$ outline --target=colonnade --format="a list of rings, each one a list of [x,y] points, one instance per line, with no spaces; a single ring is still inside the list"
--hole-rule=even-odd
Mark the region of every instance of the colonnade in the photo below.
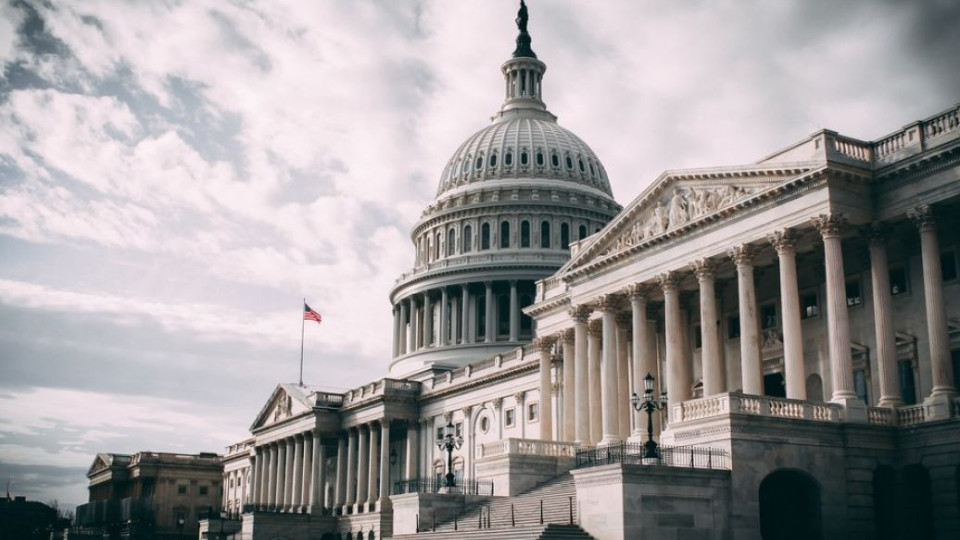
[[[699,294],[703,394],[707,396],[728,391],[718,329],[718,311],[715,279],[720,257],[710,257],[658,275],[655,281],[639,282],[569,308],[572,326],[557,336],[541,336],[538,340],[541,352],[541,401],[541,439],[553,439],[549,379],[549,345],[560,339],[565,363],[572,357],[573,367],[564,365],[563,390],[565,423],[556,430],[560,439],[594,445],[614,444],[628,437],[628,424],[621,416],[631,411],[627,351],[632,352],[633,392],[643,396],[642,377],[647,373],[658,374],[656,332],[651,326],[648,310],[652,297],[662,298],[662,326],[664,333],[665,380],[669,401],[676,403],[692,398],[693,372],[692,359],[686,350],[680,296],[681,277],[691,272],[696,277]],[[811,220],[822,239],[825,268],[826,324],[833,402],[843,405],[845,419],[866,422],[865,406],[855,392],[841,235],[847,227],[844,216],[826,213]],[[929,207],[918,207],[908,214],[919,229],[925,306],[933,384],[927,403],[942,403],[949,418],[949,400],[955,395],[935,223]],[[786,229],[774,232],[767,239],[778,256],[786,398],[807,400],[796,260],[797,230]],[[881,393],[878,405],[891,407],[903,404],[897,373],[886,249],[886,228],[878,224],[861,230],[869,241],[877,350],[876,357]],[[758,396],[764,394],[760,344],[760,329],[754,275],[756,244],[733,245],[726,254],[736,267],[740,336],[739,340],[742,392]],[[638,435],[642,420],[637,412],[634,434]],[[926,417],[937,418],[936,406]]]

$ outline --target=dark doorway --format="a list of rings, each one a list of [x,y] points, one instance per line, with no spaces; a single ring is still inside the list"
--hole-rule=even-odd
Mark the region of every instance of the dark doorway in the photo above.
[[[816,482],[808,475],[797,471],[781,470],[770,474],[764,479],[759,488],[760,501],[760,527],[762,540],[818,540],[822,538],[820,490]]]
[[[924,465],[916,464],[905,467],[902,474],[903,484],[903,501],[902,538],[910,538],[916,540],[926,540],[934,538],[931,488],[930,477]]]
[[[896,475],[892,467],[886,466],[878,466],[875,470],[873,476],[873,488],[876,535],[877,540],[896,540],[898,536],[897,532],[899,528],[898,520],[899,508],[897,492]]]
[[[768,396],[786,398],[784,377],[782,372],[764,374],[764,394]]]

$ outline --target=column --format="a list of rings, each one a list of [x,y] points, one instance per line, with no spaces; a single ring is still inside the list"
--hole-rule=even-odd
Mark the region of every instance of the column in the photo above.
[[[630,434],[630,416],[629,412],[631,409],[629,384],[630,376],[628,347],[630,323],[630,314],[622,312],[616,315],[616,326],[617,390],[616,405],[619,429],[618,437],[621,441],[627,439]]]
[[[462,338],[460,332],[460,313],[459,300],[457,296],[449,296],[449,307],[450,319],[449,326],[450,330],[449,332],[450,336],[449,343],[452,345],[459,344]]]
[[[892,318],[888,260],[886,246],[886,230],[878,222],[863,230],[869,241],[874,322],[875,323],[876,355],[881,395],[878,403],[880,407],[894,408],[903,405],[897,370],[895,336]]]
[[[492,280],[484,282],[485,288],[485,326],[486,328],[484,341],[488,343],[491,342],[496,341],[496,322],[494,316],[496,312],[494,303],[493,284]]]
[[[589,413],[590,419],[589,423],[590,433],[589,444],[596,445],[602,438],[601,372],[601,342],[603,330],[602,320],[597,319],[589,322],[588,327],[588,369],[589,391]]]
[[[450,344],[457,344],[455,339],[450,340],[449,319],[449,299],[448,292],[446,287],[441,287],[441,293],[440,316],[440,333],[439,346],[444,346]]]
[[[325,456],[321,447],[322,445],[319,430],[315,430],[309,435],[310,445],[309,476],[307,496],[308,513],[322,514],[324,506],[324,487],[325,481],[324,468]]]
[[[412,296],[408,298],[408,305],[409,323],[407,337],[407,352],[410,353],[417,351],[417,343],[416,339],[417,333],[417,326],[416,321],[417,315],[415,299]]]
[[[338,508],[343,512],[343,507],[346,503],[346,492],[348,463],[347,440],[347,434],[343,433],[338,437],[337,460],[336,476],[335,499],[333,507],[335,512]]]
[[[374,424],[370,424],[370,437],[369,452],[366,458],[368,462],[364,464],[368,469],[366,477],[368,484],[366,490],[368,493],[369,510],[373,511],[378,499],[377,491],[378,485],[378,478],[380,471],[378,464],[378,460],[380,451],[380,432]]]
[[[404,476],[405,479],[409,480],[417,478],[419,474],[418,467],[418,442],[419,440],[418,423],[410,421],[407,426],[406,449],[406,458]]]
[[[930,396],[924,401],[929,419],[949,418],[951,414],[951,402],[958,390],[954,387],[946,310],[943,291],[940,255],[933,209],[923,204],[907,213],[919,228],[920,236],[926,315],[933,386]]]
[[[286,450],[286,440],[277,443],[277,451],[278,457],[276,475],[277,476],[276,489],[274,502],[277,510],[282,510],[285,508],[286,478],[286,463],[287,459]]]
[[[314,478],[313,473],[313,461],[314,457],[313,452],[313,439],[312,432],[301,433],[303,448],[303,465],[299,472],[301,480],[300,499],[299,503],[301,511],[309,511],[312,504],[311,489]]]
[[[423,311],[424,315],[423,336],[424,348],[432,347],[434,345],[433,326],[433,312],[429,292],[423,292]],[[443,334],[441,329],[441,345],[443,342]]]
[[[846,221],[840,214],[823,214],[813,220],[823,237],[826,269],[826,281],[828,344],[833,386],[832,401],[845,404],[845,415],[848,419],[852,411],[856,417],[862,416],[855,411],[861,411],[865,420],[865,405],[857,399],[853,384],[852,363],[843,261],[841,235]]]
[[[786,396],[791,399],[806,400],[806,378],[804,368],[803,339],[801,324],[801,312],[797,280],[796,257],[796,241],[794,233],[789,228],[773,233],[769,238],[778,253],[783,333]]]
[[[283,493],[284,498],[283,502],[285,511],[290,511],[292,508],[293,482],[294,450],[294,443],[292,438],[285,440],[286,461],[284,470],[285,482]]]
[[[631,314],[633,342],[632,343],[634,382],[633,392],[642,398],[644,392],[643,379],[647,373],[653,374],[657,372],[656,358],[649,355],[646,345],[650,338],[650,333],[647,321],[647,300],[648,288],[642,284],[635,284],[628,289],[631,306]],[[639,411],[634,410],[634,430],[630,437],[632,442],[642,442],[643,432],[643,414]]]
[[[551,379],[551,355],[554,342],[553,337],[543,336],[535,339],[533,344],[539,352],[540,363],[539,372],[540,414],[540,432],[539,439],[546,441],[553,440],[552,396]]]
[[[673,410],[675,406],[691,397],[691,389],[690,370],[683,358],[683,350],[680,306],[679,297],[679,276],[674,272],[667,272],[658,277],[664,296],[666,348],[667,379],[668,397],[671,403],[669,419],[674,420]]]
[[[269,464],[267,468],[268,476],[268,481],[265,486],[266,490],[264,501],[269,510],[274,510],[277,504],[276,499],[278,477],[277,473],[279,464],[279,456],[276,443],[273,443],[268,446],[269,460]]]
[[[461,285],[462,289],[461,312],[462,338],[461,336],[462,343],[472,343],[473,341],[471,338],[469,330],[470,319],[469,314],[469,292],[468,285]]]
[[[617,406],[617,354],[615,310],[618,306],[618,299],[612,295],[602,295],[598,301],[598,308],[602,316],[601,400],[602,418],[602,438],[598,444],[607,445],[619,443],[619,418]]]
[[[400,342],[399,337],[401,325],[400,322],[400,313],[397,306],[393,306],[393,324],[394,322],[393,330],[392,357],[398,357],[400,350]]]
[[[357,476],[357,451],[359,432],[359,428],[350,429],[347,446],[346,488],[345,507],[351,506],[357,502],[357,484],[356,480]]]
[[[562,440],[568,442],[574,442],[576,438],[576,425],[575,421],[576,409],[576,388],[575,341],[575,331],[572,327],[562,332],[563,392],[563,419]]]
[[[519,340],[519,334],[520,324],[519,317],[520,313],[519,310],[517,284],[517,280],[510,280],[510,293],[509,304],[510,308],[509,321],[509,339],[511,342],[515,342]]]
[[[574,322],[574,355],[575,389],[574,393],[575,411],[575,442],[586,445],[590,440],[590,413],[589,400],[590,394],[588,352],[588,320],[591,310],[585,306],[575,306],[568,311]]]
[[[708,259],[701,259],[693,263],[694,271],[697,277],[699,286],[701,341],[701,354],[703,378],[703,389],[705,397],[723,392],[725,387],[725,380],[723,367],[720,356],[720,344],[717,325],[717,312],[715,282],[716,263]]]
[[[390,488],[389,484],[390,478],[390,462],[389,458],[390,442],[390,420],[385,418],[382,423],[381,432],[379,488],[379,509],[382,511],[389,506],[389,500]]]
[[[250,481],[250,485],[245,497],[244,502],[252,505],[257,504],[257,491],[260,485],[259,480],[259,472],[262,466],[260,448],[255,447],[251,458]]]
[[[738,283],[738,305],[741,336],[740,340],[742,383],[744,393],[752,395],[763,395],[763,389],[759,337],[759,326],[754,282],[753,257],[756,251],[750,244],[743,244],[729,249],[729,255],[734,261],[737,267]]]
[[[358,427],[358,448],[357,453],[358,457],[357,480],[357,491],[356,508],[358,513],[364,509],[366,504],[370,498],[368,490],[368,478],[369,468],[366,466],[365,461],[369,453],[368,443],[373,427],[364,425]]]
[[[295,435],[292,444],[294,451],[293,458],[290,493],[290,504],[293,508],[293,511],[297,511],[302,502],[302,491],[303,487],[302,482],[303,476],[304,442],[301,435]]]
[[[399,310],[400,312],[400,321],[398,335],[398,356],[407,354],[407,333],[406,326],[408,322],[408,317],[407,304],[401,301]]]
[[[266,446],[261,446],[257,448],[260,464],[257,470],[257,474],[254,495],[254,500],[255,508],[260,509],[266,505],[266,496],[268,481],[269,455]]]

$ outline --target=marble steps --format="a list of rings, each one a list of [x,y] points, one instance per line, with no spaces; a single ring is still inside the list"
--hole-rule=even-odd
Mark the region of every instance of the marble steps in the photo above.
[[[393,540],[594,540],[591,536],[576,525],[566,525],[551,523],[543,525],[531,525],[494,529],[446,531],[426,532],[410,535],[401,535],[393,536]]]

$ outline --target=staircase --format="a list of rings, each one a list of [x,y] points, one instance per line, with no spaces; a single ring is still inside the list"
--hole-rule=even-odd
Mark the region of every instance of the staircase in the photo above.
[[[425,532],[418,534],[393,536],[393,540],[594,540],[592,536],[583,531],[578,525],[543,524],[522,526],[479,530],[457,531],[452,530],[432,532]]]

